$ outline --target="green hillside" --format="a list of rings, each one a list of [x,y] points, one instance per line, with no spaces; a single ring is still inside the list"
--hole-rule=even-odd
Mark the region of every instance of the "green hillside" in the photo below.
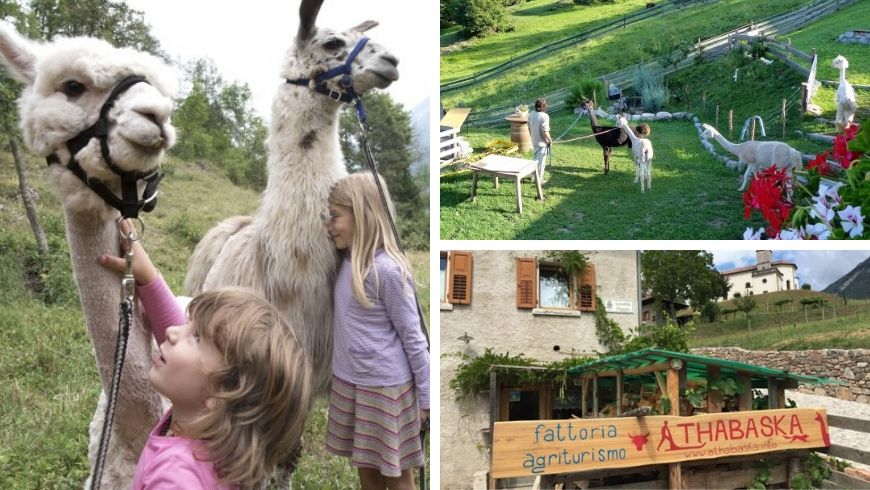
[[[731,311],[714,323],[696,323],[690,339],[690,347],[734,346],[754,350],[791,350],[833,348],[870,348],[870,300],[849,300],[845,302],[837,296],[815,291],[793,290],[752,296],[757,302],[757,308],[750,313],[751,330],[743,312],[734,312],[733,301],[720,302],[723,311]],[[799,301],[809,298],[823,298],[826,302],[823,307],[803,305]],[[777,305],[777,302],[791,299],[789,303]]]
[[[543,59],[476,86],[446,94],[441,102],[449,109],[461,102],[465,107],[480,108],[532,100],[537,96],[571,85],[572,80],[579,82],[582,78],[599,76],[649,60],[700,38],[707,38],[749,22],[789,11],[802,4],[804,0],[721,0],[710,4],[692,8],[660,18],[653,18],[571,48],[559,51],[549,58]],[[466,57],[461,50],[453,53],[442,53],[442,81],[475,71],[483,67],[479,60],[487,55],[473,51]],[[490,40],[480,40],[481,50],[487,53],[494,49],[509,49],[520,53],[538,45],[516,43],[523,38],[523,25],[518,25],[515,32],[496,35]],[[537,25],[546,24],[561,16],[581,18],[589,7],[576,6],[544,17],[537,16]],[[552,41],[565,36],[564,31],[552,35]],[[505,41],[505,36],[513,36],[515,41]]]
[[[40,220],[47,234],[52,252],[48,259],[40,259],[20,200],[17,177],[9,155],[0,151],[0,380],[0,437],[0,489],[80,488],[87,476],[87,429],[100,391],[96,370],[72,278],[59,198],[47,180],[47,170],[41,160],[33,158],[28,163],[30,182],[36,193]],[[251,213],[259,205],[259,193],[237,187],[202,163],[189,163],[170,158],[165,168],[167,175],[160,187],[160,201],[155,212],[144,216],[148,229],[144,239],[151,256],[175,291],[181,290],[189,254],[204,232],[222,219],[234,215]],[[322,402],[309,420],[308,449],[294,477],[300,488],[348,487],[357,484],[356,472],[345,459],[327,455],[323,446],[325,430],[325,406]],[[428,310],[428,252],[415,252],[411,256],[424,308]]]

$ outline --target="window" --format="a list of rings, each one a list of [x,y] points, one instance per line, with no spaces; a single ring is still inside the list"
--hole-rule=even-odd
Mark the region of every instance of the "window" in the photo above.
[[[454,251],[441,255],[442,298],[446,299],[446,303],[457,304],[471,304],[472,274],[472,254],[469,252],[458,252]]]
[[[552,404],[552,391],[548,385],[524,385],[520,386],[502,386],[499,391],[499,421],[528,420],[545,420],[551,418]]]
[[[786,280],[786,289],[788,290],[792,289],[791,288],[790,280]]]
[[[750,282],[746,282],[745,284],[745,288],[748,289],[750,289],[752,287]]]
[[[518,308],[535,309],[594,311],[596,307],[595,288],[595,268],[594,264],[589,264],[584,272],[578,275],[569,275],[558,265],[545,263],[541,264],[534,258],[517,258],[517,281],[516,304]]]
[[[766,284],[767,283],[767,279],[765,278],[763,278],[762,281],[763,284]]]

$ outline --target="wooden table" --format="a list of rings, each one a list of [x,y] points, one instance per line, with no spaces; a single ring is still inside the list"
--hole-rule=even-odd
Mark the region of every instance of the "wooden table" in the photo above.
[[[541,185],[541,176],[538,175],[536,169],[536,161],[499,155],[488,155],[479,161],[469,166],[473,172],[472,188],[471,192],[472,196],[472,202],[476,201],[476,191],[478,174],[487,174],[495,177],[495,187],[498,188],[498,177],[511,178],[515,180],[516,187],[517,209],[520,214],[522,214],[522,203],[521,182],[522,178],[530,175],[534,175],[538,200],[543,200],[543,195]]]

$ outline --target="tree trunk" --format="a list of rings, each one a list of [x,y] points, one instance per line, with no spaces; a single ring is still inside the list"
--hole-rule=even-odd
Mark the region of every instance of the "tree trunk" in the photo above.
[[[48,254],[48,247],[46,238],[44,232],[39,223],[34,200],[31,190],[28,186],[26,168],[20,150],[18,143],[14,136],[9,136],[9,146],[11,151],[18,176],[20,193],[26,212],[27,217],[33,231],[39,253],[44,256]]]

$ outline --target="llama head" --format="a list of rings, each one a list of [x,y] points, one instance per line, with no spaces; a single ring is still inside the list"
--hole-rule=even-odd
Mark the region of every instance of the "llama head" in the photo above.
[[[616,115],[616,119],[615,119],[617,127],[624,128],[628,127],[628,123],[624,116],[620,114]]]
[[[832,64],[834,68],[839,69],[847,69],[849,66],[848,60],[844,57],[842,55],[838,55],[833,61]]]
[[[710,138],[714,137],[719,133],[716,129],[709,125],[702,122],[702,126],[704,129],[702,136],[706,138]]]
[[[316,26],[315,21],[323,0],[303,0],[300,6],[300,24],[294,44],[290,49],[281,74],[285,79],[313,79],[333,68],[343,65],[366,32],[379,24],[375,21],[366,21],[343,32]],[[397,58],[380,45],[369,40],[352,62],[351,71],[352,86],[355,93],[362,94],[374,88],[384,89],[398,79]],[[325,82],[329,88],[338,92],[344,92],[339,83],[341,77],[337,76]]]
[[[103,41],[89,38],[67,38],[46,44],[36,43],[21,37],[10,24],[0,23],[0,62],[15,78],[25,84],[19,100],[20,118],[25,141],[31,150],[42,157],[55,153],[64,165],[74,156],[88,175],[106,182],[110,188],[118,186],[121,179],[109,169],[102,157],[98,140],[94,137],[76,155],[71,155],[66,143],[99,119],[101,109],[115,87],[122,79],[135,75],[144,77],[148,83],[136,83],[118,96],[108,114],[108,145],[112,160],[123,171],[149,171],[158,165],[164,151],[174,144],[176,132],[169,121],[173,105],[171,97],[177,84],[170,69],[153,56],[130,49],[115,48]],[[67,189],[64,181],[62,191],[74,192],[85,188],[79,184]],[[71,173],[61,170],[69,178]]]

